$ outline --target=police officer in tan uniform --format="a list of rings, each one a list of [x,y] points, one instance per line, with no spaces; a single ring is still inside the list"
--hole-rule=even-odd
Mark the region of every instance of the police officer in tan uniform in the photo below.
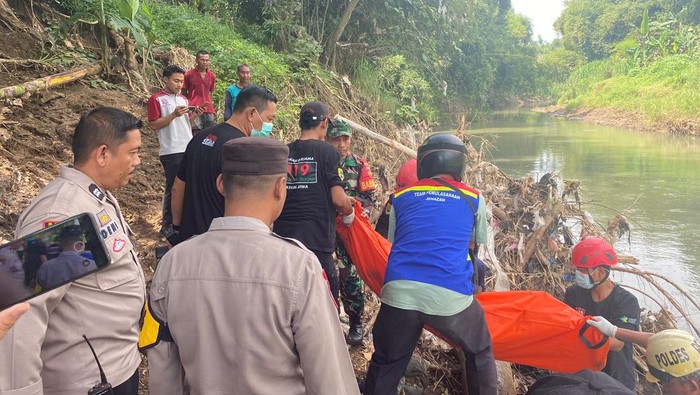
[[[271,232],[270,227],[281,212],[286,196],[287,146],[275,140],[244,137],[229,141],[224,145],[222,172],[217,181],[218,190],[225,196],[225,216],[214,219],[208,231],[177,245],[163,257],[155,273],[149,296],[149,307],[154,319],[160,323],[160,339],[148,350],[150,395],[191,393],[205,394],[359,394],[358,386],[344,341],[336,310],[320,265],[314,254],[297,241],[280,237]]]
[[[141,360],[137,347],[140,315],[144,304],[145,292],[144,275],[130,239],[131,232],[123,217],[118,204],[110,191],[127,185],[140,161],[139,156],[141,122],[131,114],[114,108],[101,107],[84,114],[76,127],[72,145],[74,165],[61,167],[60,176],[45,187],[20,216],[16,230],[18,238],[79,213],[88,212],[94,215],[111,259],[111,266],[32,300],[30,309],[0,343],[0,394],[51,394],[62,395],[85,394],[100,378],[97,366],[82,334],[87,336],[94,347],[110,383],[115,387],[114,394],[137,394],[139,365]]]

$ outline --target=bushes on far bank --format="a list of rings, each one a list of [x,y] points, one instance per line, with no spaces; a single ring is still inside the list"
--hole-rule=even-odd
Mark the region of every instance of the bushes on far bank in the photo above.
[[[639,113],[654,122],[685,120],[700,120],[700,62],[696,55],[682,54],[660,58],[643,67],[637,65],[630,59],[606,59],[589,63],[575,70],[567,82],[562,86],[559,104],[566,105],[568,109],[581,108],[609,108],[629,112]]]

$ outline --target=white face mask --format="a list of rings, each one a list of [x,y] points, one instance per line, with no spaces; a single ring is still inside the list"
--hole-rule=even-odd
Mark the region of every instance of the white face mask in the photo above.
[[[587,271],[584,273],[576,269],[575,276],[575,280],[576,284],[582,288],[591,290],[593,288],[597,285],[605,281],[605,278],[600,281],[602,282],[597,283],[593,282],[592,275],[594,273],[602,267],[598,266],[591,272]]]
[[[585,289],[591,289],[595,286],[594,285],[591,281],[590,276],[577,270],[575,273],[575,281],[578,286]]]

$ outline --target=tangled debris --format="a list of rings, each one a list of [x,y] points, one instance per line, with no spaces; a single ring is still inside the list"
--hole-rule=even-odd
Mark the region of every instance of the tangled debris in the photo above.
[[[469,167],[466,173],[466,183],[479,189],[486,199],[491,227],[490,246],[479,254],[494,273],[487,281],[490,290],[544,290],[561,299],[572,278],[573,270],[569,264],[572,247],[586,235],[600,236],[612,242],[625,236],[630,241],[632,226],[624,213],[619,213],[605,226],[600,225],[585,209],[586,203],[582,198],[582,183],[578,180],[562,180],[556,173],[547,173],[538,180],[528,177],[513,179],[501,171],[498,167],[484,159],[490,143],[481,141],[478,150],[472,144],[468,144]],[[640,286],[621,285],[647,297],[659,307],[659,312],[643,310],[641,328],[646,331],[654,332],[678,326],[676,317],[681,317],[683,324],[698,336],[700,331],[691,318],[700,308],[697,298],[688,293],[666,276],[642,270],[634,266],[639,262],[632,256],[619,255],[620,264],[612,269],[637,277]],[[460,373],[458,358],[448,345],[425,331],[415,354],[421,359],[430,379],[430,384],[425,387],[424,394],[463,393],[463,383]],[[356,152],[367,158],[380,176],[381,192],[387,197],[393,190],[393,176],[408,156],[356,133],[354,145]],[[540,377],[548,372],[528,367],[513,365],[513,381],[501,387],[501,394],[521,394]],[[414,149],[428,134],[422,130],[389,130],[381,134]],[[640,378],[637,392],[647,394],[660,393],[659,388],[646,382],[644,376],[647,370],[644,360],[644,350],[636,346],[634,356]],[[378,298],[374,297],[368,308],[375,317],[378,309]],[[371,354],[371,343],[362,351],[368,361]],[[476,138],[460,131],[459,136],[466,141]],[[506,284],[498,275],[505,275]],[[366,327],[371,329],[372,319]],[[673,295],[668,289],[674,289]]]

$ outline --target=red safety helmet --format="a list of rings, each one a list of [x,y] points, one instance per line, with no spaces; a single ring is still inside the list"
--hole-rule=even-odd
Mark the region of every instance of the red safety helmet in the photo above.
[[[602,238],[596,237],[589,237],[581,241],[573,248],[571,261],[572,265],[578,268],[594,268],[600,266],[612,266],[616,265],[618,261],[616,253],[612,245]]]
[[[406,187],[415,183],[418,181],[417,170],[417,159],[410,159],[401,166],[398,172],[396,177],[397,189]]]

